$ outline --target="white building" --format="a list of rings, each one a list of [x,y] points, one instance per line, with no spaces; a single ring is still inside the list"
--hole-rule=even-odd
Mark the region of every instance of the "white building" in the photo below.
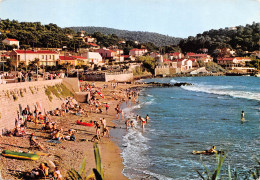
[[[3,40],[2,43],[6,45],[10,45],[11,46],[12,45],[16,45],[18,50],[19,48],[19,41],[15,39],[14,39],[7,38]]]
[[[97,52],[85,52],[87,53],[83,53],[82,56],[87,58],[89,63],[100,64],[102,63],[102,56]]]
[[[22,62],[26,63],[25,64],[25,65],[29,65],[30,62],[36,60],[34,59],[39,59],[40,63],[40,65],[46,66],[54,66],[56,65],[56,61],[59,59],[59,55],[58,53],[54,51],[44,50],[37,50],[39,51],[33,50],[13,50],[10,54],[10,58],[13,59],[17,60],[17,66]]]

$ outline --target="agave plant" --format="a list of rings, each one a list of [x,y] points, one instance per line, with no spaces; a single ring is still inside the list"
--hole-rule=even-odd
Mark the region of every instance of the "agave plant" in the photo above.
[[[217,162],[218,162],[216,167],[213,173],[212,174],[203,162],[202,163],[202,164],[206,171],[203,173],[200,173],[197,169],[193,168],[203,180],[217,180],[221,170],[222,165],[226,156],[226,152],[223,156],[222,152],[220,155],[217,155]],[[203,175],[204,173],[208,176],[205,177]]]
[[[69,180],[91,180],[95,178],[97,180],[102,180],[104,179],[104,175],[103,170],[101,163],[101,158],[100,154],[99,149],[96,143],[93,144],[95,158],[96,164],[96,168],[93,168],[93,172],[88,176],[86,176],[86,156],[83,160],[78,171],[77,171],[73,168],[71,169],[67,172]]]

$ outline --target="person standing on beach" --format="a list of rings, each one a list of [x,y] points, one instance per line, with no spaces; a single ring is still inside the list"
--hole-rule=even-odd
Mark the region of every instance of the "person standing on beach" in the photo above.
[[[128,118],[125,123],[126,125],[126,126],[127,131],[129,126],[130,120],[130,118]]]
[[[146,122],[145,119],[140,116],[139,115],[139,120],[140,118],[142,128],[144,129],[144,126]]]
[[[107,102],[105,108],[106,106],[106,115],[108,112],[109,106]]]
[[[150,119],[147,113],[145,120],[146,120],[146,123],[148,123],[149,119]]]

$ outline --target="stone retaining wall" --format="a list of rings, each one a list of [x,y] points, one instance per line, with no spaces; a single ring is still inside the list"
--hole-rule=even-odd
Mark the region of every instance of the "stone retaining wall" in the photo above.
[[[0,133],[1,135],[4,128],[11,129],[15,127],[15,119],[17,116],[17,111],[19,111],[19,105],[24,109],[28,105],[33,111],[37,103],[40,104],[42,112],[52,110],[58,107],[60,107],[63,101],[55,96],[54,95],[51,103],[48,97],[45,93],[45,86],[53,86],[57,84],[62,83],[63,79],[59,79],[55,80],[40,81],[30,82],[25,82],[8,84],[4,84],[0,85]]]

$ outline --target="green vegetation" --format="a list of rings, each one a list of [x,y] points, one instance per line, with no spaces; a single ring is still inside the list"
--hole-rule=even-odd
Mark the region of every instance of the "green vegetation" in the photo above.
[[[225,159],[226,155],[220,154],[221,155],[216,155],[217,159],[217,164],[215,168],[213,173],[212,174],[203,162],[202,161],[203,168],[204,166],[205,171],[201,173],[197,169],[193,168],[198,174],[202,180],[211,180],[224,179],[223,177],[219,177],[220,175],[222,166]],[[244,173],[244,177],[239,178],[238,175],[239,177],[237,170],[236,170],[232,173],[230,169],[230,166],[228,166],[228,171],[227,169],[228,174],[228,178],[229,180],[233,179],[237,180],[238,179],[246,179],[244,180],[252,179],[256,180],[259,179],[260,175],[260,162],[257,158],[256,161],[258,165],[259,166],[255,166],[254,169],[249,170],[245,175]]]
[[[23,97],[24,97],[23,92],[22,88],[21,90],[20,88],[20,96]]]
[[[68,178],[66,179],[73,180],[87,180],[94,179],[94,175],[96,180],[102,180],[104,179],[104,175],[101,162],[101,158],[100,154],[99,149],[96,143],[93,144],[95,158],[96,162],[96,168],[93,168],[93,173],[92,173],[88,176],[86,176],[86,156],[83,160],[79,169],[79,171],[77,171],[73,168],[68,171],[67,174],[68,174]]]
[[[14,101],[17,101],[18,99],[17,95],[13,94],[12,94]]]
[[[225,69],[224,69],[219,65],[217,63],[213,62],[204,63],[204,62],[200,60],[196,61],[198,62],[199,67],[205,67],[207,71],[215,73],[218,72],[225,72]]]
[[[154,74],[154,70],[157,64],[156,61],[153,57],[149,56],[141,56],[139,57],[138,57],[137,61],[140,62],[142,62],[142,68],[139,70],[144,70],[153,74]]]
[[[61,83],[62,84],[57,84],[54,86],[49,86],[45,87],[45,93],[48,97],[51,102],[53,98],[52,95],[52,94],[56,96],[58,98],[64,97],[73,96],[72,92],[64,85]]]
[[[46,89],[45,87],[45,93],[50,101],[51,102],[52,102],[52,98],[53,99],[51,90],[47,87]]]
[[[1,20],[0,25],[0,29],[3,31],[0,35],[0,41],[6,38],[14,38],[20,41],[21,49],[28,49],[29,47],[36,48],[36,47],[55,48],[65,46],[67,46],[68,50],[72,50],[77,51],[79,47],[84,47],[84,42],[80,39],[75,37],[71,39],[66,35],[77,35],[73,30],[66,28],[63,29],[54,24],[51,23],[47,25],[43,25],[39,22],[19,22],[15,20],[10,21],[9,18],[5,20]],[[1,49],[7,49],[6,45],[1,44]],[[13,49],[10,46],[9,49]]]
[[[260,41],[259,43],[260,35],[260,23],[252,23],[252,25],[247,24],[246,26],[237,26],[235,30],[231,30],[227,28],[223,29],[206,31],[201,34],[197,34],[197,36],[193,37],[191,36],[186,39],[182,40],[181,40],[179,45],[181,48],[183,52],[197,52],[202,48],[208,48],[210,54],[212,54],[215,49],[220,48],[231,48],[237,50],[238,52],[259,50],[260,48]],[[241,55],[243,54],[239,54],[237,55]]]
[[[72,29],[76,31],[76,32],[85,31],[91,34],[94,34],[95,32],[99,32],[106,35],[111,35],[113,34],[128,41],[137,41],[141,43],[149,43],[149,42],[154,44],[157,46],[173,45],[177,45],[181,39],[182,38],[177,38],[165,35],[159,34],[160,33],[146,32],[136,31],[120,30],[111,28],[101,27],[95,27],[91,26],[93,27],[69,27]]]
[[[30,90],[33,95],[34,93],[33,88],[31,87],[29,87]]]

